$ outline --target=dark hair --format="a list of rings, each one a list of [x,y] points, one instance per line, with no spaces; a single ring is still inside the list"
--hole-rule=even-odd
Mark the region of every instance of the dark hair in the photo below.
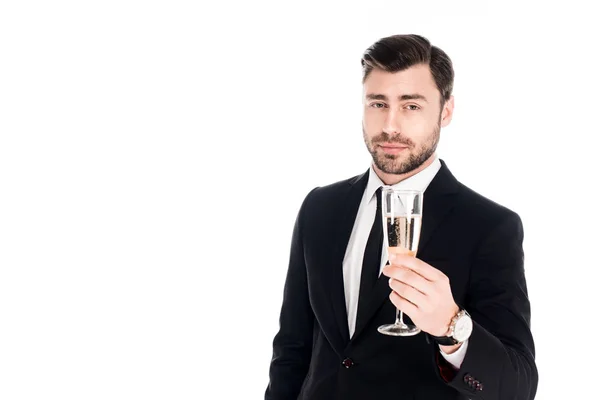
[[[383,38],[377,41],[364,52],[361,62],[363,69],[363,84],[374,67],[389,72],[398,72],[418,64],[425,64],[429,66],[433,77],[441,96],[441,106],[451,97],[453,88],[454,72],[451,60],[445,52],[436,46],[432,46],[426,38],[413,34],[395,35]]]

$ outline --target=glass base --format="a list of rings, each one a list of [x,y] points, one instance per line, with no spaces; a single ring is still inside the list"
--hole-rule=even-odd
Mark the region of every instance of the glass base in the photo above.
[[[393,336],[412,336],[416,335],[422,331],[415,326],[403,324],[389,324],[387,325],[383,325],[378,328],[378,331],[382,334]]]

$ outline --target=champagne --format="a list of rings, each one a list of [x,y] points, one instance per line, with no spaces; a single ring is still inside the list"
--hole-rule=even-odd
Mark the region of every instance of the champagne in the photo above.
[[[392,221],[391,217],[386,217],[386,222],[388,241],[388,254],[406,254],[411,256],[415,256],[417,251],[421,227],[421,215],[414,215],[409,217],[405,216],[395,216]]]
[[[415,257],[418,249],[422,219],[423,199],[423,192],[414,190],[395,190],[390,187],[386,187],[382,190],[381,207],[385,226],[383,230],[385,241],[388,251],[388,260],[392,254],[400,254]],[[378,332],[392,336],[412,336],[418,334],[422,330],[413,324],[405,324],[403,320],[403,312],[397,308],[395,323],[378,326]]]

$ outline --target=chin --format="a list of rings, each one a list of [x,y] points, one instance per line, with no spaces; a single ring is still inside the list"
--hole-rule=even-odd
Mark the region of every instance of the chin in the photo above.
[[[404,166],[402,163],[392,163],[388,162],[380,163],[376,163],[376,165],[379,169],[385,173],[390,174],[403,174]]]
[[[399,155],[393,155],[385,154],[378,157],[377,160],[376,165],[380,166],[384,166],[388,169],[397,169],[402,167],[406,162],[406,157]]]

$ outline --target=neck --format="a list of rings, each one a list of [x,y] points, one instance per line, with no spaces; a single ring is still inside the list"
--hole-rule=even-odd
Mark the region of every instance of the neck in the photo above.
[[[435,152],[422,164],[417,168],[413,170],[403,174],[397,174],[387,173],[381,170],[374,164],[373,165],[374,170],[378,177],[387,185],[393,185],[398,183],[408,178],[417,174],[425,169],[433,163],[435,159]]]

